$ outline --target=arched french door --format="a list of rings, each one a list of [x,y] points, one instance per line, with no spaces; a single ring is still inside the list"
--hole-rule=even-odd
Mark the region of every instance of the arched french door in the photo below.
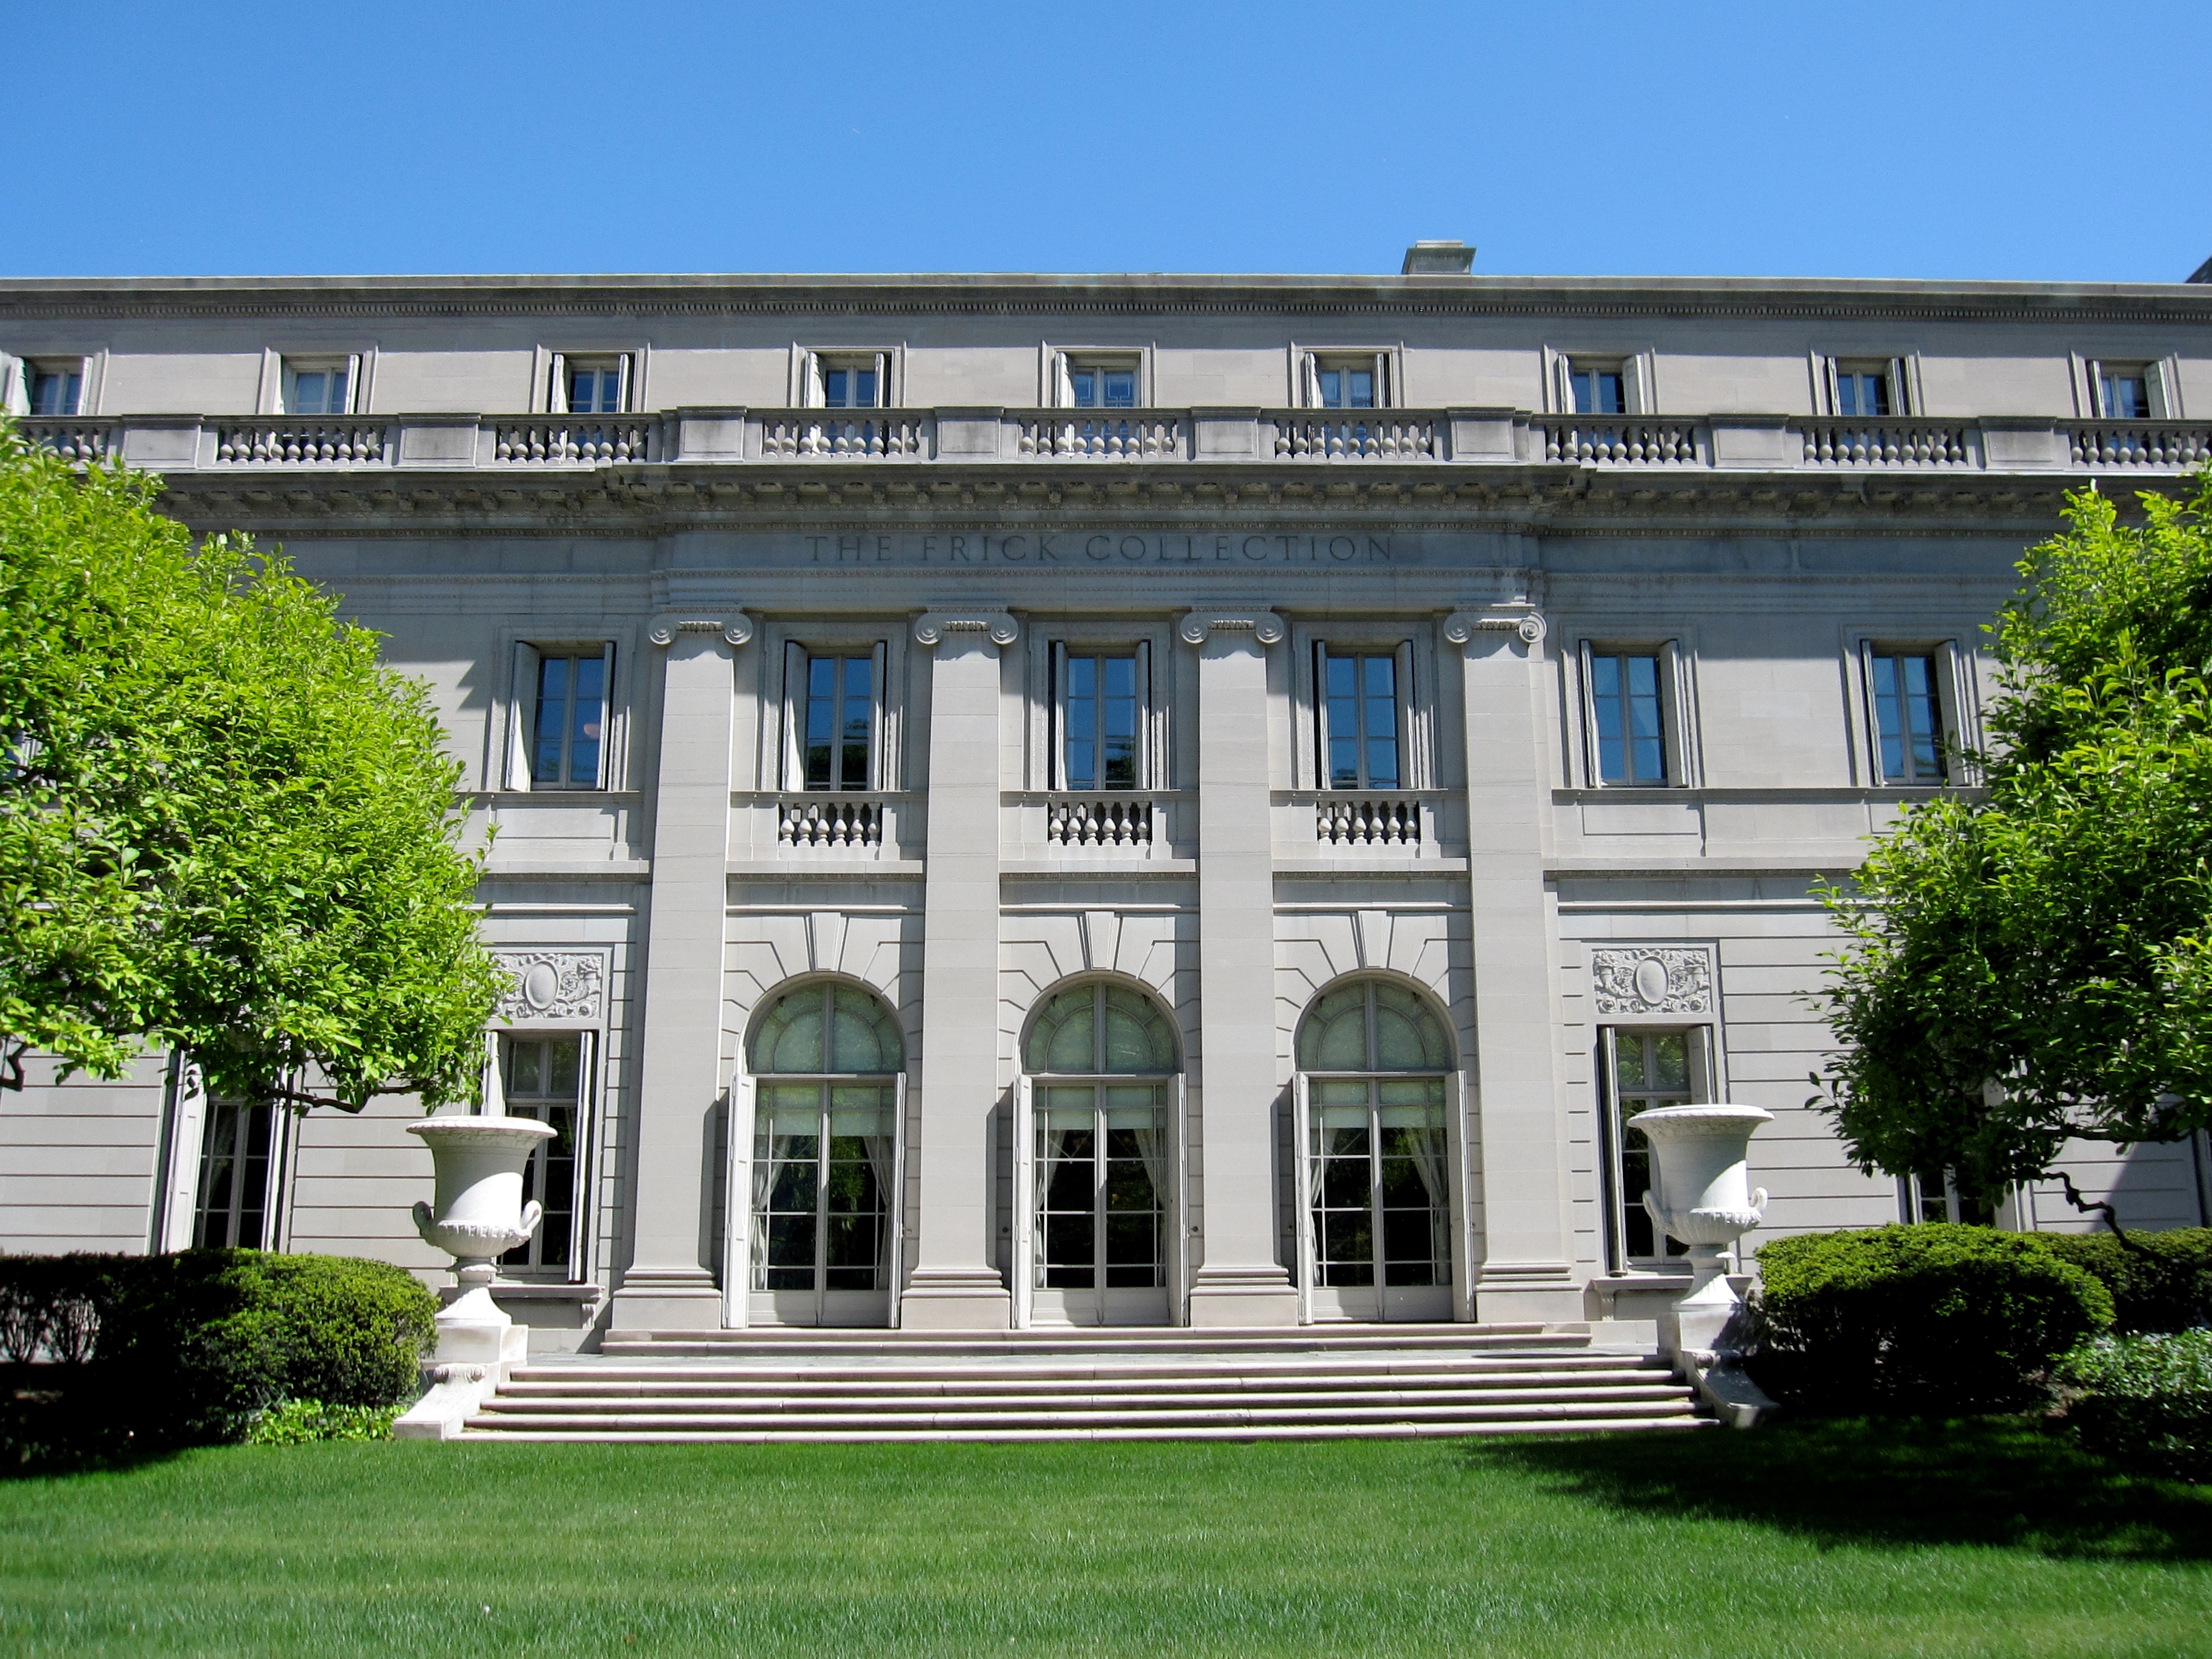
[[[729,1309],[732,1324],[881,1326],[894,1323],[903,1164],[903,1045],[895,1013],[866,988],[819,981],[783,993],[757,1017],[747,1052],[749,1066],[734,1094],[731,1193],[749,1205],[741,1220],[733,1218],[729,1282],[746,1287]]]
[[[1086,1326],[1173,1323],[1178,1278],[1176,1150],[1182,1118],[1178,1047],[1171,1021],[1150,999],[1134,988],[1095,981],[1055,993],[1037,1010],[1024,1046],[1024,1073],[1017,1127],[1017,1317],[1024,1324]]]
[[[1428,1001],[1411,988],[1371,978],[1332,988],[1310,1007],[1298,1029],[1296,1100],[1299,1159],[1301,1286],[1309,1318],[1319,1321],[1449,1320],[1454,1312],[1452,1226],[1455,1137],[1450,1133],[1453,1070],[1449,1035]]]

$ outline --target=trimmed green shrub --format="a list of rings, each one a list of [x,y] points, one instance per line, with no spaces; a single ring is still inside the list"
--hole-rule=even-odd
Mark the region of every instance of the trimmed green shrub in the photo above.
[[[58,1463],[149,1448],[235,1440],[246,1436],[259,1414],[283,1401],[317,1401],[325,1411],[379,1411],[409,1401],[417,1389],[420,1361],[434,1335],[435,1297],[404,1271],[384,1263],[330,1256],[218,1249],[155,1256],[0,1256],[0,1376],[11,1382],[0,1417],[0,1462]]]
[[[397,1404],[380,1406],[337,1406],[317,1401],[284,1401],[256,1413],[245,1437],[249,1444],[297,1444],[321,1441],[386,1440],[392,1437],[392,1425],[402,1408]]]
[[[1828,1409],[1935,1413],[2018,1408],[2041,1396],[2056,1357],[2112,1323],[2112,1297],[2092,1275],[2056,1256],[2035,1237],[1969,1225],[1921,1224],[1798,1236],[1770,1242],[1760,1253],[1759,1318],[1772,1361],[1754,1369],[1763,1385],[1780,1388],[1797,1403]]]
[[[2067,1405],[2066,1421],[2087,1449],[2161,1473],[2198,1480],[2212,1479],[2212,1329],[2094,1339],[2063,1357],[2056,1370],[2062,1388],[2080,1392]]]
[[[2110,1233],[2038,1235],[2056,1255],[2091,1273],[2106,1286],[2114,1303],[2114,1331],[2123,1334],[2178,1332],[2212,1323],[2212,1228],[2193,1228],[2155,1233],[2130,1232],[2129,1244]]]
[[[119,1406],[142,1437],[158,1443],[198,1443],[240,1438],[256,1413],[282,1400],[315,1400],[331,1406],[382,1407],[413,1397],[421,1359],[434,1333],[435,1297],[404,1271],[386,1264],[348,1258],[213,1249],[148,1258],[121,1275],[118,1292],[103,1325],[94,1358]]]

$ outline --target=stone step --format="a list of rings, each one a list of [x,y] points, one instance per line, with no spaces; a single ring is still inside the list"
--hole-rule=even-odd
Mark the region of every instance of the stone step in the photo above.
[[[916,1395],[908,1392],[881,1398],[858,1399],[842,1394],[750,1398],[722,1395],[678,1399],[629,1395],[608,1398],[500,1394],[484,1405],[485,1415],[690,1414],[726,1413],[808,1413],[838,1408],[849,1414],[953,1413],[989,1414],[1029,1406],[1033,1412],[1063,1417],[1090,1411],[1142,1414],[1190,1409],[1261,1411],[1326,1409],[1354,1412],[1411,1408],[1437,1412],[1463,1406],[1480,1409],[1521,1402],[1598,1401],[1671,1403],[1684,1401],[1686,1390],[1669,1382],[1611,1385],[1479,1389],[1252,1391],[1224,1389],[1058,1395],[1040,1401],[1010,1401],[1000,1396]]]
[[[586,1413],[548,1411],[520,1414],[532,1430],[597,1431],[614,1434],[657,1431],[743,1432],[759,1430],[854,1431],[878,1429],[923,1432],[944,1430],[1206,1428],[1400,1423],[1537,1421],[1562,1418],[1601,1421],[1694,1415],[1692,1403],[1682,1390],[1673,1400],[1593,1401],[1572,1396],[1492,1403],[1334,1405],[1317,1407],[1201,1406],[1158,1409],[1014,1411],[989,1409],[899,1411],[671,1412],[603,1408]],[[471,1429],[504,1428],[518,1414],[487,1408],[469,1419]]]
[[[1100,1328],[950,1334],[874,1329],[834,1331],[799,1328],[775,1328],[727,1331],[659,1331],[610,1334],[600,1351],[607,1358],[781,1353],[945,1355],[1010,1354],[1031,1352],[1225,1353],[1450,1349],[1474,1352],[1495,1348],[1588,1348],[1588,1332],[1537,1325],[1405,1325],[1307,1326],[1286,1330],[1200,1332],[1178,1328]]]
[[[1668,1374],[1656,1370],[1623,1370],[1595,1373],[1525,1372],[1490,1378],[1445,1373],[1409,1376],[1272,1376],[1221,1378],[1158,1377],[1072,1385],[1068,1382],[1033,1382],[1018,1379],[978,1380],[974,1382],[864,1380],[817,1384],[800,1379],[734,1379],[634,1382],[516,1379],[501,1389],[502,1401],[558,1400],[586,1402],[606,1400],[801,1399],[873,1400],[902,1398],[1066,1401],[1079,1396],[1143,1401],[1169,1392],[1246,1397],[1293,1393],[1306,1395],[1509,1394],[1533,1388],[1583,1391],[1678,1387]]]
[[[1504,1379],[1536,1375],[1602,1376],[1630,1372],[1668,1374],[1668,1366],[1655,1358],[1620,1353],[1472,1356],[1455,1360],[1431,1355],[1394,1360],[1302,1356],[1238,1361],[1204,1357],[1165,1363],[1157,1360],[1010,1363],[987,1370],[976,1365],[916,1365],[895,1364],[793,1366],[769,1363],[645,1366],[589,1361],[519,1366],[512,1375],[515,1383],[534,1387],[684,1388],[723,1383],[816,1388],[942,1384],[948,1388],[1006,1387],[1046,1389],[1072,1382],[1113,1382],[1137,1386],[1157,1381],[1307,1378],[1495,1377]]]
[[[1631,1419],[1568,1417],[1486,1422],[1421,1423],[1401,1421],[1319,1425],[1259,1424],[1231,1427],[1116,1425],[1099,1428],[892,1430],[877,1427],[855,1431],[786,1427],[742,1431],[655,1429],[613,1433],[598,1425],[577,1431],[470,1426],[462,1439],[544,1443],[1014,1443],[1083,1442],[1266,1442],[1578,1434],[1709,1429],[1717,1426],[1706,1418],[1684,1415]]]

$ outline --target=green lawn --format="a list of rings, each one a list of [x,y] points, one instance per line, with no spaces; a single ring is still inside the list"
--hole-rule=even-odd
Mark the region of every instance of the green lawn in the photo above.
[[[1972,1424],[1947,1430],[1850,1425],[1554,1442],[1214,1446],[637,1448],[345,1443],[205,1451],[118,1473],[0,1482],[0,1652],[495,1654],[1438,1654],[1829,1659],[1846,1654],[2212,1655],[2212,1490],[2118,1480],[2032,1431]]]

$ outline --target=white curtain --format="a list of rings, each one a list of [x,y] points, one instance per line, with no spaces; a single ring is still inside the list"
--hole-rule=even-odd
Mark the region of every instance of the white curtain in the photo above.
[[[1155,1205],[1164,1210],[1168,1206],[1170,1162],[1166,1138],[1157,1109],[1149,1126],[1133,1131],[1141,1159],[1153,1191]]]
[[[1445,1132],[1437,1127],[1409,1131],[1407,1136],[1414,1149],[1416,1171],[1428,1200],[1431,1219],[1432,1263],[1438,1284],[1449,1284],[1449,1182]]]
[[[884,1210],[879,1227],[877,1265],[878,1289],[888,1286],[892,1269],[889,1253],[893,1231],[889,1219],[901,1196],[893,1190],[896,1160],[895,1138],[889,1134],[872,1134],[862,1137],[865,1151]]]

